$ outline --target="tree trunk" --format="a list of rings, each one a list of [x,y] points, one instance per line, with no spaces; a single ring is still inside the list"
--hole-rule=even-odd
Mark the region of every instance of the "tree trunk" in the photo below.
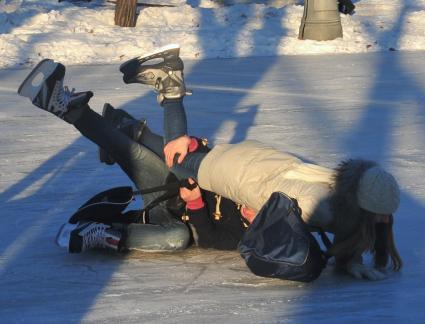
[[[137,15],[136,17],[137,8],[137,0],[117,0],[115,10],[115,25],[117,25],[123,27],[134,27],[136,24]]]

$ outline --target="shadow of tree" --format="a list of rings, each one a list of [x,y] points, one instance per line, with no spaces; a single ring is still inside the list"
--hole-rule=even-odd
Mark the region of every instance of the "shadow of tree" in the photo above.
[[[391,50],[372,54],[342,55],[346,60],[347,65],[332,65],[335,56],[321,57],[320,62],[328,68],[324,72],[322,68],[315,70],[314,58],[308,58],[307,67],[302,64],[295,66],[301,76],[305,76],[305,70],[311,69],[311,79],[304,79],[291,75],[292,85],[288,84],[287,105],[292,105],[294,110],[299,110],[299,123],[308,125],[308,131],[302,134],[310,133],[310,141],[317,141],[319,147],[324,147],[323,152],[317,151],[312,160],[320,160],[333,167],[339,159],[347,157],[361,157],[378,161],[401,179],[400,186],[405,187],[403,180],[407,176],[410,163],[421,164],[409,160],[409,153],[400,153],[409,150],[415,151],[420,144],[411,137],[409,141],[402,139],[405,121],[417,120],[418,125],[424,125],[424,115],[421,107],[424,100],[424,84],[416,78],[413,69],[421,62],[421,58],[413,57],[412,53],[401,53]],[[417,252],[425,246],[420,238],[423,221],[419,216],[425,212],[423,202],[414,197],[413,192],[404,191],[402,195],[402,203],[395,219],[395,230],[402,256],[414,263],[423,261]],[[386,31],[377,31],[376,38],[378,44],[386,44],[391,37],[396,44],[401,40],[403,27],[410,12],[417,9],[403,2],[392,28]],[[360,71],[358,76],[343,78],[344,72],[350,77],[352,69]],[[423,127],[418,133],[412,130],[412,136],[422,136],[425,131]],[[346,81],[337,86],[330,80],[337,74],[337,82]],[[407,272],[413,271],[413,264],[406,264]],[[308,89],[307,93],[301,94],[299,89]],[[332,94],[333,90],[341,92]],[[364,71],[368,71],[365,79]],[[308,155],[307,151],[300,155]],[[304,111],[301,107],[308,107]]]

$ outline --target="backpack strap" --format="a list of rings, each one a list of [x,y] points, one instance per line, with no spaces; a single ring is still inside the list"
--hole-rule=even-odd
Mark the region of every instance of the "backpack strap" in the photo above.
[[[329,251],[332,246],[333,245],[326,233],[325,233],[320,227],[318,232],[323,242],[326,247],[327,251],[328,249]]]
[[[313,231],[317,231],[320,237],[326,248],[326,249],[327,250],[323,251],[324,255],[326,258],[327,259],[331,258],[333,255],[329,252],[331,249],[333,245],[328,236],[325,232],[321,227],[313,226],[309,226]]]
[[[189,183],[188,179],[183,179],[177,181],[168,183],[164,185],[148,188],[140,190],[133,191],[133,195],[142,194],[140,195],[156,192],[163,191],[167,191],[167,193],[170,193],[174,191],[177,192],[172,196],[176,195],[179,188],[184,187],[190,189],[188,190],[193,190],[197,185],[196,183],[192,184]]]
[[[196,183],[190,184],[188,179],[185,179],[173,182],[160,186],[139,190],[133,192],[134,195],[139,194],[143,195],[144,194],[162,191],[166,192],[152,201],[140,211],[139,216],[135,220],[135,222],[148,223],[149,221],[148,216],[148,212],[162,202],[178,195],[179,193],[179,188],[184,187],[192,191],[197,185]]]

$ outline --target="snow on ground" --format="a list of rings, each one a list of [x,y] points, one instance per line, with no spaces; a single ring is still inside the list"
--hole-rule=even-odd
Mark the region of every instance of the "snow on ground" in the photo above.
[[[298,32],[303,12],[303,0],[248,1],[176,0],[172,1],[152,0],[142,2],[174,4],[174,7],[157,7],[141,6],[136,28],[122,28],[114,25],[114,4],[103,0],[67,2],[28,0],[2,0],[0,6],[0,67],[9,67],[19,65],[32,65],[42,58],[49,57],[67,64],[117,63],[169,43],[179,43],[182,47],[182,55],[186,58],[227,58],[232,57],[343,53],[359,53],[390,50],[425,50],[425,0],[368,0],[354,1],[357,8],[353,16],[341,16],[344,34],[342,39],[324,42],[298,40]]]
[[[77,207],[94,194],[111,186],[128,184],[128,180],[116,166],[109,167],[98,163],[96,146],[80,136],[72,126],[31,105],[29,101],[16,95],[16,89],[29,69],[0,69],[0,316],[0,323],[306,323],[423,323],[425,319],[424,301],[425,245],[423,238],[425,223],[424,143],[425,125],[424,95],[425,81],[425,52],[378,52],[360,54],[200,60],[186,62],[187,84],[195,93],[185,100],[192,134],[209,137],[212,142],[232,142],[254,138],[327,166],[332,166],[345,157],[368,157],[381,163],[398,177],[402,191],[401,206],[395,217],[396,240],[405,265],[402,272],[380,282],[360,281],[334,274],[331,265],[315,283],[305,284],[256,277],[250,273],[237,253],[191,249],[180,253],[166,254],[135,253],[124,255],[96,252],[71,255],[53,244],[57,229]],[[137,117],[146,117],[154,130],[161,131],[161,114],[153,93],[140,85],[124,85],[116,65],[68,66],[67,84],[96,92],[90,104],[99,112],[105,100],[125,109]]]
[[[137,28],[120,28],[113,25],[113,4],[105,1],[77,2],[2,0],[0,6],[0,152],[0,323],[216,323],[402,323],[423,323],[425,319],[424,300],[425,247],[423,236],[425,225],[424,141],[425,125],[425,64],[425,0],[356,0],[356,15],[341,17],[345,38],[327,42],[299,41],[297,35],[303,9],[301,0],[233,1],[234,5],[221,5],[210,0],[170,1],[175,7],[141,7]],[[97,147],[85,139],[70,125],[30,105],[27,99],[18,97],[15,92],[32,65],[47,56],[67,64],[66,84],[79,90],[90,89],[96,93],[90,104],[99,112],[105,101],[126,109],[137,117],[146,117],[154,130],[161,131],[161,115],[152,92],[138,85],[123,85],[117,66],[123,60],[172,42],[181,43],[186,65],[187,84],[195,93],[185,99],[192,135],[207,136],[214,143],[257,139],[330,167],[346,157],[365,157],[376,160],[395,174],[402,188],[402,203],[395,219],[396,239],[405,265],[402,272],[380,282],[359,281],[335,275],[330,266],[314,284],[300,284],[256,277],[250,273],[237,253],[193,249],[173,254],[134,253],[123,255],[98,252],[70,255],[53,244],[57,229],[79,205],[96,192],[117,185],[128,184],[128,180],[116,166],[108,167],[97,162]],[[313,56],[300,54],[327,54]]]

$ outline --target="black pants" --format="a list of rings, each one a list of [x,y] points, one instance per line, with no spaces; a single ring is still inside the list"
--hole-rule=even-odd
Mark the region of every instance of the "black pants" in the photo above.
[[[161,136],[153,133],[146,127],[141,138],[141,143],[135,141],[117,129],[87,105],[82,108],[81,116],[74,122],[74,126],[86,137],[109,153],[139,189],[143,189],[164,184],[170,173],[164,162],[162,153],[163,141]],[[151,250],[171,250],[182,249],[186,247],[190,238],[187,226],[172,215],[163,204],[154,208],[150,213],[150,224],[129,224],[128,229],[126,247],[130,249]],[[145,206],[162,193],[154,193],[142,196]]]

